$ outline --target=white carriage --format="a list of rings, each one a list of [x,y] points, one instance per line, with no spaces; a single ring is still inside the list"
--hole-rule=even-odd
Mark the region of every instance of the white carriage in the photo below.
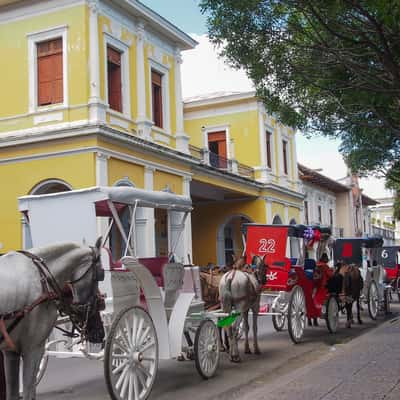
[[[36,196],[26,196],[19,198],[19,209],[24,214],[27,227],[24,240],[35,247],[61,241],[71,241],[92,245],[98,236],[104,235],[103,244],[110,243],[110,235],[117,235],[122,244],[123,257],[115,263],[109,250],[104,247],[101,254],[105,277],[99,288],[105,296],[106,307],[102,317],[106,332],[105,346],[88,343],[80,343],[78,339],[67,338],[55,329],[48,343],[40,374],[44,371],[48,357],[82,357],[104,360],[105,377],[110,396],[115,400],[146,399],[150,394],[157,372],[159,359],[194,359],[197,370],[205,380],[215,374],[219,361],[220,348],[218,331],[214,321],[220,315],[205,313],[200,288],[199,267],[183,264],[182,241],[181,235],[192,207],[190,198],[169,193],[149,191],[128,187],[94,187],[86,189]],[[176,230],[169,257],[159,257],[137,258],[137,249],[146,241],[155,238],[143,237],[137,228],[136,215],[144,208],[165,209],[174,214]],[[68,320],[59,318],[58,325],[68,328]],[[126,225],[126,215],[130,221]],[[125,221],[120,217],[124,214]]]

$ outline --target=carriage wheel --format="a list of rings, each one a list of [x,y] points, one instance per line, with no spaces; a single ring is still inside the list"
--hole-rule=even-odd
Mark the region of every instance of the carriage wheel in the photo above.
[[[292,289],[289,300],[288,313],[288,328],[290,336],[292,340],[295,344],[299,343],[302,338],[305,329],[306,311],[305,298],[303,290],[300,286],[296,286]]]
[[[285,326],[286,318],[285,314],[283,313],[279,314],[281,315],[273,315],[272,318],[273,325],[275,330],[278,332],[283,330]],[[279,312],[278,310],[277,312]]]
[[[330,296],[328,299],[326,306],[326,314],[325,316],[327,327],[330,333],[336,333],[337,331],[338,324],[339,320],[339,307],[338,302],[335,296]]]
[[[400,302],[400,277],[398,277],[396,281],[395,289],[397,293],[399,302]]]
[[[378,312],[379,304],[378,290],[375,281],[371,281],[369,286],[368,289],[367,299],[368,303],[368,311],[371,318],[371,319],[376,320]]]
[[[133,306],[124,309],[118,314],[113,323],[106,341],[104,365],[105,378],[110,397],[114,400],[144,400],[148,398],[152,389],[157,372],[158,366],[158,344],[156,332],[153,322],[148,312],[143,308],[139,306]]]
[[[208,319],[204,319],[200,324],[196,332],[194,345],[195,363],[198,373],[205,379],[211,378],[215,373],[219,364],[220,350],[220,342],[218,330],[214,322]]]

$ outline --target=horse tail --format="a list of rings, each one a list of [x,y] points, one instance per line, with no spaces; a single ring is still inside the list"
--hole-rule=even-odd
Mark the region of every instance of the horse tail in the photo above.
[[[221,306],[225,313],[226,312],[230,312],[232,308],[233,303],[232,288],[232,278],[230,278],[225,280],[224,285],[222,285],[220,296]]]
[[[352,294],[352,289],[353,289],[351,273],[347,272],[344,274],[343,281],[343,287],[345,296],[351,296]]]

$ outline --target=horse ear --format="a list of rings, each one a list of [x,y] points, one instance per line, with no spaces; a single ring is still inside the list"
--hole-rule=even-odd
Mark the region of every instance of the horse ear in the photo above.
[[[100,250],[99,249],[101,248],[102,244],[102,236],[100,236],[96,241],[95,245],[96,249]]]

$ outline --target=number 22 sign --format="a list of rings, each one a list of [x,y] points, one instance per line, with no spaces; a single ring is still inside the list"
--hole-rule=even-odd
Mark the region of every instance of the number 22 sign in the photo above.
[[[261,253],[270,253],[274,254],[275,252],[275,244],[276,244],[274,239],[270,239],[262,238],[259,241],[259,245],[258,252]]]

